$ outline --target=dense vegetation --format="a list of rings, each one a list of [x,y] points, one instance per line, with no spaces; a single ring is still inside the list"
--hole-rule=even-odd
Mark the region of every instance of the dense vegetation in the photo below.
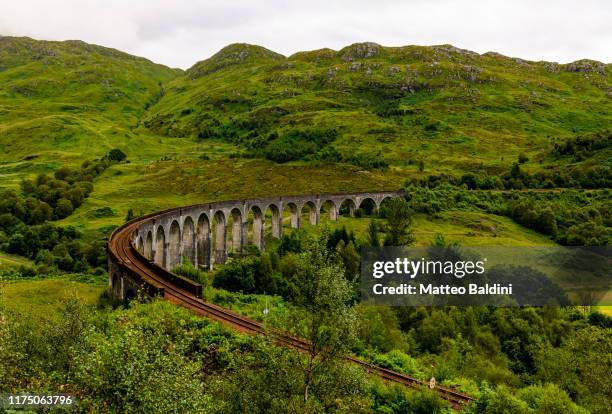
[[[373,401],[369,390],[375,385],[378,396],[390,392],[380,385],[370,384],[364,373],[340,359],[356,340],[357,316],[349,300],[351,295],[340,262],[330,256],[321,240],[311,240],[300,254],[300,294],[293,298],[298,306],[285,318],[284,327],[309,340],[311,346],[305,353],[274,346],[274,338],[266,339],[240,336],[220,328],[217,324],[194,316],[172,305],[156,301],[148,305],[132,305],[129,310],[87,309],[74,300],[69,302],[51,331],[36,328],[42,322],[15,314],[0,326],[0,344],[3,350],[0,360],[0,390],[15,389],[41,392],[58,389],[78,395],[81,411],[142,412],[342,412],[369,412],[374,405],[383,409],[387,403]],[[406,391],[395,390],[395,401],[407,406],[416,405],[428,410],[445,408],[446,404],[433,395],[421,393],[412,398]]]
[[[556,192],[542,192],[532,191],[528,192],[512,191],[507,192],[491,191],[471,191],[463,187],[458,187],[447,184],[433,186],[433,188],[409,185],[407,192],[411,207],[415,210],[435,216],[445,210],[481,210],[488,213],[508,216],[524,226],[550,236],[561,244],[580,246],[608,246],[612,239],[612,212],[610,208],[610,190],[591,192],[576,190],[567,190]]]
[[[123,161],[126,157],[122,150],[114,149],[99,160],[84,162],[79,169],[63,167],[55,171],[54,176],[39,174],[35,180],[24,179],[21,183],[21,193],[11,190],[0,191],[0,250],[24,256],[33,260],[38,266],[38,271],[45,274],[57,268],[66,271],[85,272],[91,267],[106,267],[106,259],[103,240],[85,245],[79,241],[80,235],[73,227],[59,227],[48,222],[70,216],[74,210],[80,206],[93,190],[93,180],[113,163]]]
[[[432,376],[446,385],[457,386],[482,398],[468,411],[481,413],[514,412],[585,412],[576,403],[593,412],[605,412],[610,409],[608,396],[612,390],[605,379],[610,364],[598,364],[596,355],[608,354],[612,349],[612,318],[593,312],[585,315],[576,309],[555,307],[533,308],[502,308],[480,307],[458,308],[367,307],[355,306],[360,323],[357,338],[352,350],[380,365],[426,380]],[[282,238],[276,249],[232,261],[214,274],[214,285],[237,292],[279,294],[289,303],[300,307],[300,268],[304,266],[300,259],[303,244],[309,237],[303,233],[293,233]],[[338,229],[326,235],[321,244],[342,263],[347,286],[354,293],[346,298],[353,301],[358,297],[357,275],[360,257],[355,251],[354,244],[371,244],[369,240],[356,240],[355,236],[344,229]],[[400,205],[409,203],[397,201],[382,211],[378,220],[389,222],[402,215],[404,219],[411,213]],[[441,235],[434,242],[439,246],[446,245]],[[390,412],[403,412],[396,405]],[[387,406],[394,404],[385,399]],[[368,234],[368,239],[378,239]]]
[[[426,413],[449,412],[448,405],[426,390],[413,391],[379,384],[338,357],[351,351],[378,364],[427,381],[433,375],[440,384],[456,387],[479,398],[465,412],[476,413],[518,412],[523,413],[604,413],[610,411],[609,361],[602,361],[600,356],[612,352],[612,319],[596,312],[585,314],[576,309],[555,307],[530,308],[450,307],[443,308],[365,307],[356,304],[351,273],[343,264],[342,250],[344,231],[314,237],[303,235],[293,257],[296,289],[285,303],[274,299],[268,322],[309,340],[311,348],[303,353],[276,346],[273,339],[240,336],[167,303],[132,304],[128,310],[90,309],[70,300],[50,331],[37,327],[44,322],[13,313],[0,328],[0,344],[4,350],[0,358],[0,384],[4,387],[39,393],[58,389],[78,395],[82,410],[152,412],[192,411],[203,412],[341,412]],[[221,297],[260,312],[264,297],[218,292]]]

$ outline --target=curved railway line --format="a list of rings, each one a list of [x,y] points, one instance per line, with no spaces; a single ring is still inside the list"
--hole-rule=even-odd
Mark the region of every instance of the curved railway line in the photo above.
[[[194,294],[173,283],[174,275],[145,258],[135,247],[132,242],[132,235],[139,225],[155,216],[151,214],[129,222],[120,227],[113,232],[108,242],[108,248],[109,258],[124,271],[136,277],[143,285],[147,286],[150,293],[158,294],[168,301],[184,307],[198,315],[207,317],[220,322],[232,328],[248,334],[258,334],[267,335],[272,333],[280,344],[300,350],[308,349],[308,342],[278,330],[273,330],[265,327],[257,321],[247,318],[220,306],[205,302]],[[412,387],[429,385],[425,382],[391,370],[376,366],[353,356],[345,356],[346,360],[361,366],[368,372],[381,378],[386,381],[402,384]],[[474,400],[471,396],[443,387],[435,386],[434,390],[443,398],[451,403],[456,410]]]

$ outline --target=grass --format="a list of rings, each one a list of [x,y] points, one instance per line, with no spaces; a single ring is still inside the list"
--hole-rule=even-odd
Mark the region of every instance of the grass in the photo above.
[[[32,265],[32,262],[22,257],[6,253],[0,253],[0,271],[5,270],[11,268],[22,266],[26,266],[28,267]]]
[[[515,223],[510,218],[477,212],[451,211],[442,213],[439,218],[433,218],[424,214],[415,214],[413,221],[413,228],[416,246],[427,246],[431,244],[435,235],[439,233],[444,235],[446,240],[450,242],[457,242],[461,245],[468,246],[491,246],[495,245],[514,246],[535,246],[556,245],[549,238]],[[372,217],[353,218],[341,216],[336,223],[323,216],[321,220],[322,225],[328,224],[332,228],[346,227],[347,231],[353,231],[358,238],[365,240],[370,222]],[[318,232],[321,226],[315,227],[311,226],[304,217],[302,221],[304,227]],[[284,222],[284,231],[291,231],[287,216]],[[382,224],[385,220],[378,219]],[[385,234],[380,234],[381,240]],[[267,227],[266,231],[270,231]]]
[[[609,316],[612,316],[612,306],[598,306],[597,305],[596,310]]]
[[[23,314],[30,318],[40,318],[46,320],[52,319],[60,313],[69,298],[77,298],[81,303],[92,305],[96,303],[102,292],[106,289],[107,283],[104,279],[96,279],[87,283],[77,275],[67,275],[55,277],[19,280],[4,283],[1,287],[0,305],[8,312]]]

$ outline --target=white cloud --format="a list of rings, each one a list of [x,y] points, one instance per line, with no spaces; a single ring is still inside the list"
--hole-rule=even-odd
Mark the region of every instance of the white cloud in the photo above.
[[[565,0],[465,1],[441,0],[313,0],[309,1],[277,0],[258,1],[224,0],[145,0],[62,0],[55,1],[39,0],[0,0],[0,34],[55,40],[78,39],[115,48],[172,66],[185,68],[211,55],[229,43],[244,42],[261,45],[286,55],[299,51],[327,47],[338,49],[354,42],[369,41],[392,46],[415,44],[426,45],[448,43],[482,53],[490,50],[527,59],[566,62],[586,58],[612,62],[612,2],[604,0],[569,1]]]

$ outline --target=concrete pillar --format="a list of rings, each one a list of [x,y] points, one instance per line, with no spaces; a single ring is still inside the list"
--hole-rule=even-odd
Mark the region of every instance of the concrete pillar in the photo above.
[[[206,269],[213,270],[213,249],[214,249],[212,240],[213,240],[212,230],[212,226],[209,226],[208,231],[208,236],[204,242],[204,247],[203,251],[205,252],[206,256],[204,259],[204,265]]]
[[[253,242],[256,247],[260,250],[264,250],[264,241],[265,217],[263,214],[258,217],[254,215],[253,224]],[[273,230],[274,234],[274,214],[272,218]]]
[[[215,257],[214,263],[225,263],[227,259],[228,249],[228,227],[226,222],[221,223],[216,223],[215,246],[214,252],[215,252],[214,259]]]
[[[167,263],[168,245],[168,239],[167,232],[162,225],[155,226],[154,247],[155,245],[154,259],[155,263],[162,267],[166,267]]]
[[[151,232],[148,232],[146,237],[144,251],[144,255],[147,259],[151,260],[153,256],[153,238]]]
[[[318,225],[320,222],[320,214],[319,210],[315,207],[311,207],[310,209],[309,216],[309,220],[312,225]]]
[[[334,202],[329,212],[330,216],[330,220],[334,221],[338,221],[339,209]]]
[[[354,217],[355,215],[355,204],[351,203],[349,203],[349,213],[350,217]]]
[[[295,211],[290,211],[291,217],[291,227],[294,228],[299,229],[301,226],[301,209],[296,207]]]
[[[248,216],[245,216],[242,222],[241,223],[241,233],[240,237],[241,241],[240,249],[241,253],[244,249],[244,248],[248,243]]]
[[[363,198],[358,196],[353,199],[349,199],[353,202],[357,209],[359,207],[364,200]]]
[[[199,261],[198,254],[198,238],[197,233],[195,229],[196,228],[194,223],[193,247],[193,264],[196,269],[198,266]]]
[[[380,197],[374,199],[375,205],[375,212],[378,212],[382,203],[383,199]]]
[[[200,268],[209,269],[211,268],[211,262],[213,245],[212,240],[212,225],[210,219],[212,213],[209,209],[208,215],[204,215],[205,212],[201,212],[196,225],[196,240],[197,264]]]
[[[184,246],[182,237],[179,238],[178,255],[177,262],[173,264],[173,268],[175,266],[177,266],[183,263],[184,250]]]
[[[273,237],[278,238],[282,237],[282,202],[278,207],[279,210],[277,211],[272,210],[272,233]]]
[[[241,252],[242,248],[242,244],[243,224],[240,216],[234,216],[232,224],[232,250],[235,254]]]
[[[115,286],[113,290],[115,293],[115,297],[120,300],[124,300],[125,298],[125,293],[124,278],[122,277],[118,277],[120,278],[116,281],[118,282],[118,286]]]
[[[205,256],[203,258],[203,263],[205,268],[212,270],[213,246],[212,239],[213,241],[212,229],[209,225],[206,238],[203,242],[203,252]]]
[[[171,265],[172,260],[171,255],[171,249],[169,248],[170,244],[167,240],[164,244],[163,255],[163,261],[161,265],[162,267],[167,268],[169,269]]]
[[[199,267],[205,269],[211,269],[211,259],[213,251],[213,243],[211,243],[212,237],[212,230],[209,225],[200,236],[198,236],[196,249],[197,253],[197,262]]]

